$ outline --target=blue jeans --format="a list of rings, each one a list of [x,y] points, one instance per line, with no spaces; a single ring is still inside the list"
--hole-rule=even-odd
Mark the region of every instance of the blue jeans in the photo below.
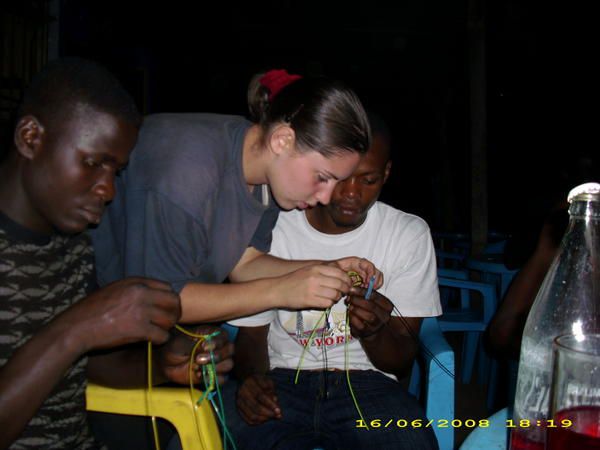
[[[301,371],[297,385],[294,384],[295,370],[276,369],[268,373],[276,385],[276,393],[283,417],[278,420],[274,419],[260,425],[253,426],[246,424],[237,411],[235,400],[237,385],[232,380],[224,386],[225,409],[228,427],[235,440],[238,450],[266,450],[270,449],[299,450],[309,450],[319,448],[326,450],[371,449],[411,449],[426,450],[439,448],[432,428],[413,427],[409,424],[416,419],[423,419],[423,423],[427,422],[423,411],[416,399],[409,394],[397,382],[376,371],[350,371],[350,379],[357,402],[370,429],[362,427],[347,384],[345,371]],[[380,428],[371,427],[371,421],[378,419]]]

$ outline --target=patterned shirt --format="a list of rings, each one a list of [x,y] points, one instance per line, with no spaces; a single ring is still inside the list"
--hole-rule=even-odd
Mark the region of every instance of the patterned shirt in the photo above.
[[[0,367],[6,364],[14,352],[57,315],[87,295],[94,287],[93,252],[90,239],[85,233],[72,236],[60,235],[41,235],[23,227],[0,213]],[[82,357],[67,371],[63,379],[58,383],[19,437],[12,445],[10,449],[93,449],[98,447],[89,430],[85,408],[86,369],[87,357]]]

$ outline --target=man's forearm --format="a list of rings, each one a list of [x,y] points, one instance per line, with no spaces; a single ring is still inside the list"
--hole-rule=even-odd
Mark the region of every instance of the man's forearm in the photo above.
[[[396,375],[398,380],[408,374],[411,368],[418,351],[418,342],[406,331],[405,326],[398,318],[393,317],[379,332],[372,336],[360,340],[362,346],[373,365],[380,370]],[[418,335],[420,324],[420,318],[415,324],[413,319],[410,325],[413,332]]]
[[[143,387],[147,385],[147,343],[140,343],[129,345],[117,350],[96,353],[90,356],[88,364],[88,376],[91,381],[102,385],[119,388],[126,388]],[[153,384],[159,384],[166,381],[156,369],[157,364],[153,364]]]
[[[235,364],[234,367],[234,373],[239,380],[243,380],[249,376],[255,374],[264,374],[268,372],[269,368],[268,344],[267,342],[269,325],[257,327],[240,327],[236,341],[236,351],[234,357]]]
[[[0,370],[0,421],[2,428],[0,435],[0,448],[6,448],[16,439],[39,408],[65,374],[68,369],[82,354],[84,350],[74,336],[74,327],[59,317],[51,322],[17,350]]]

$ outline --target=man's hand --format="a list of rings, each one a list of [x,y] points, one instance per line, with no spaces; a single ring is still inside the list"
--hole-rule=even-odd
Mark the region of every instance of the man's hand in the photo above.
[[[180,319],[181,309],[179,296],[173,292],[168,284],[154,280],[141,278],[129,278],[110,284],[96,291],[64,312],[65,322],[72,324],[74,335],[72,342],[83,353],[93,349],[104,349],[141,341],[151,341],[155,344],[161,344],[167,341],[169,335],[168,331]]]
[[[383,284],[383,275],[381,271],[376,268],[374,264],[365,258],[351,257],[346,257],[340,259],[331,261],[329,264],[340,268],[345,272],[353,271],[359,274],[363,281],[363,287],[367,287],[371,278],[375,276],[374,290],[380,288]]]
[[[233,360],[234,346],[228,339],[226,330],[211,325],[201,325],[187,330],[196,335],[209,335],[219,330],[219,334],[211,338],[211,340],[202,342],[196,350],[193,369],[193,383],[196,384],[202,381],[202,366],[211,363],[210,350],[212,349],[219,384],[223,384],[226,379],[226,375],[233,367]],[[192,349],[197,341],[197,339],[189,336],[174,328],[171,332],[171,337],[168,342],[157,348],[155,361],[162,376],[170,381],[181,384],[189,384],[190,380],[189,366]],[[211,380],[203,380],[207,383]]]
[[[239,413],[246,422],[251,425],[256,425],[261,424],[271,419],[280,419],[282,416],[275,392],[275,384],[268,376],[255,374],[248,377],[242,382],[238,389],[237,396],[237,405]]]
[[[394,307],[392,302],[386,297],[373,290],[369,300],[364,299],[366,289],[354,287],[347,298],[346,302],[349,312],[349,318],[351,333],[354,337],[361,339],[367,339],[379,332],[384,325],[389,321]]]

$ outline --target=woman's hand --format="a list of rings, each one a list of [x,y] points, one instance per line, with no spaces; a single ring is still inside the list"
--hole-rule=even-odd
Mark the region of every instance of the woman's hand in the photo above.
[[[351,280],[347,273],[336,265],[328,264],[316,264],[304,267],[278,278],[275,286],[276,290],[274,294],[276,299],[278,308],[287,308],[296,310],[305,309],[324,309],[329,308],[349,292],[351,287]]]
[[[353,271],[358,273],[363,280],[362,287],[367,287],[371,278],[374,276],[375,280],[374,289],[379,289],[383,284],[383,275],[381,271],[376,268],[374,264],[365,258],[351,257],[346,257],[340,259],[334,260],[328,263],[329,264],[338,267],[346,272]]]

